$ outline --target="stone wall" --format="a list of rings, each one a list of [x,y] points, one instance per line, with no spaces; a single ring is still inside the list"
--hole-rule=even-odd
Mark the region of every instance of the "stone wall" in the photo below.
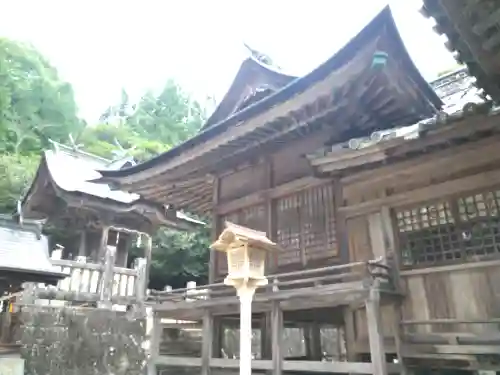
[[[25,360],[25,374],[32,375],[134,375],[143,373],[145,365],[145,353],[142,347],[145,335],[145,321],[129,318],[126,313],[97,309],[52,308],[45,306],[24,306],[20,315],[21,321],[18,335],[22,348],[22,355]]]

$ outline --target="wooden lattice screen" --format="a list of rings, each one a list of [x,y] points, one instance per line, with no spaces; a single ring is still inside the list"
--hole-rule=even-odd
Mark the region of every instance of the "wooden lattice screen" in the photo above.
[[[278,266],[285,266],[293,264],[303,264],[307,262],[325,258],[332,258],[338,254],[335,230],[335,215],[333,186],[329,185],[317,186],[283,198],[277,199],[276,204],[276,216],[277,230],[276,237],[277,243],[285,250],[278,255]]]
[[[222,217],[221,218],[222,223],[227,221],[242,225],[260,231],[266,232],[267,226],[267,222],[265,205],[255,205],[257,206],[252,206],[230,213]],[[227,259],[225,254],[220,253],[217,257],[217,273],[224,276],[227,272]]]
[[[486,256],[500,253],[500,190],[464,196],[459,198],[396,211],[399,233],[399,242],[402,254],[403,264],[410,265],[423,264],[428,265],[439,264],[456,260],[477,260]]]

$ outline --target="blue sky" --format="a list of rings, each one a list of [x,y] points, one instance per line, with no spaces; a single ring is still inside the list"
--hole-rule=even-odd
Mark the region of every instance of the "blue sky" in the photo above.
[[[251,0],[179,0],[175,1],[159,0],[86,0],[17,0],[3,3],[0,18],[0,35],[30,41],[44,53],[59,70],[62,76],[73,84],[81,115],[91,121],[96,119],[107,106],[118,101],[122,86],[136,98],[147,88],[159,88],[169,78],[175,79],[198,98],[213,96],[220,101],[246,54],[243,42],[269,55],[284,71],[300,75],[307,73],[332,55],[360,30],[386,4],[388,0]],[[442,70],[454,66],[454,60],[443,45],[444,41],[432,31],[433,22],[425,19],[418,13],[422,0],[391,0],[390,4],[402,37],[413,59],[425,78],[432,79]]]

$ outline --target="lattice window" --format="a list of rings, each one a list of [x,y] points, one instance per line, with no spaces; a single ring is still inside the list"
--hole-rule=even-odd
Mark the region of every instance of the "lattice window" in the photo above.
[[[500,191],[493,191],[463,197],[456,199],[398,211],[396,214],[399,232],[399,240],[403,263],[407,265],[422,264],[436,264],[456,260],[500,253]]]
[[[279,254],[278,262],[280,266],[291,264],[300,263],[304,260],[308,261],[333,257],[337,255],[337,247],[335,229],[335,218],[333,186],[327,185],[308,189],[292,195],[277,200],[276,205],[277,233],[277,242],[285,251]]]
[[[255,205],[257,206],[252,206],[227,214],[221,218],[221,223],[228,221],[253,229],[266,232],[267,224],[265,205]],[[222,253],[217,256],[217,273],[224,276],[227,272],[227,260],[226,255]]]

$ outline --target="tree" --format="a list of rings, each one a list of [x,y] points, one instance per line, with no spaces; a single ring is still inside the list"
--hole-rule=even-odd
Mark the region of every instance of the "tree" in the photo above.
[[[169,230],[161,230],[153,237],[152,262],[150,274],[149,287],[153,289],[163,289],[166,285],[170,285],[175,288],[181,288],[185,287],[188,281],[195,281],[200,284],[206,283],[208,277],[209,249],[210,241],[209,226],[196,231],[186,233]],[[133,248],[131,255],[131,259],[140,256],[144,254],[144,250],[140,248]]]
[[[76,113],[77,109],[72,86],[60,79],[56,70],[33,46],[0,37],[0,152],[19,153],[23,154],[37,152],[49,146],[48,140],[64,141],[68,138],[68,133],[79,132],[83,126]]]
[[[32,180],[39,162],[39,156],[26,156],[15,154],[4,154],[0,156],[0,212],[10,213],[15,212],[17,205],[17,200],[24,194],[31,183]]]
[[[170,147],[178,144],[186,140],[195,134],[201,127],[206,116],[200,103],[194,100],[188,95],[173,81],[169,79],[158,96],[150,91],[146,92],[137,105],[135,112],[127,118],[127,123],[132,131],[136,132],[140,137],[151,140],[155,139]]]

